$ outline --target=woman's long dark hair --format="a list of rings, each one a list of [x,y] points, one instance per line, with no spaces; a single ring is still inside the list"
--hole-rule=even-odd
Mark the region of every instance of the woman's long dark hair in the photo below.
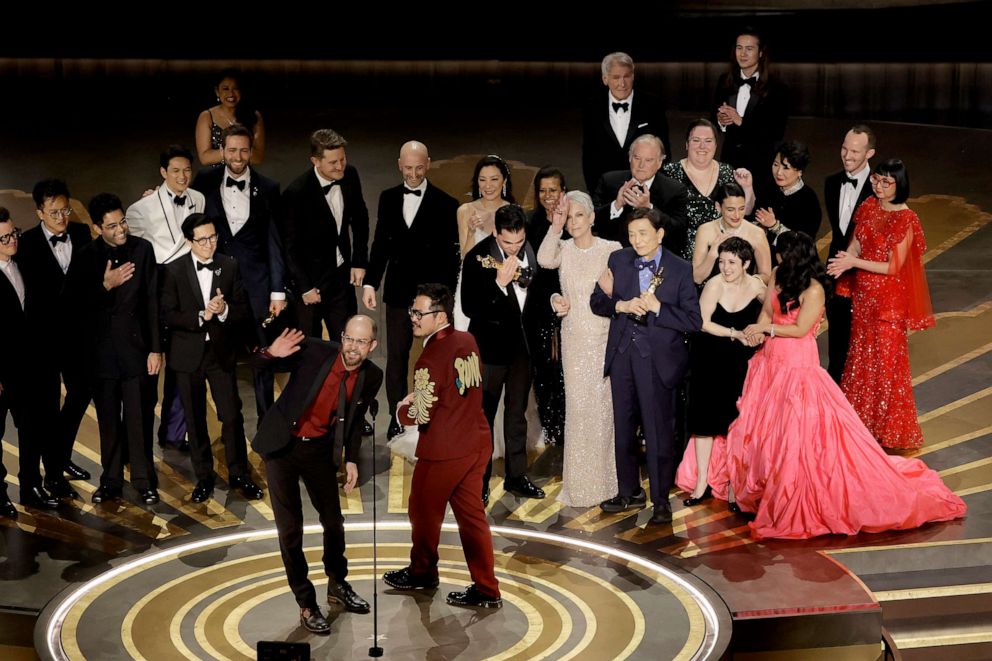
[[[239,70],[232,68],[226,68],[218,73],[214,79],[214,87],[217,88],[223,80],[230,78],[237,84],[241,93],[241,99],[235,109],[235,116],[236,122],[246,127],[253,133],[255,125],[257,122],[256,110],[250,106],[250,96],[248,103],[245,103],[246,99],[244,90],[240,90],[243,75]]]
[[[814,241],[810,236],[802,232],[789,231],[781,234],[775,244],[781,261],[776,271],[775,282],[780,292],[779,299],[782,313],[786,313],[790,308],[799,304],[799,297],[810,285],[814,278],[823,286],[825,297],[829,297],[832,290],[832,282],[819,258]]]
[[[477,199],[481,196],[478,180],[481,171],[484,167],[491,166],[496,167],[500,172],[504,178],[504,190],[501,194],[501,198],[511,203],[516,203],[512,190],[512,181],[509,168],[506,162],[499,155],[487,155],[480,159],[475,166],[472,178],[472,200]]]

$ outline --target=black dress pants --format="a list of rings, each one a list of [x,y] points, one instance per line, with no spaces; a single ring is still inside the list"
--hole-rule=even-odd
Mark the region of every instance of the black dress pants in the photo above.
[[[509,365],[497,365],[483,364],[483,407],[492,435],[499,402],[505,388],[503,429],[505,446],[504,457],[506,479],[524,478],[527,466],[527,432],[526,411],[532,379],[531,364],[526,351],[519,351],[514,355]],[[492,471],[492,459],[484,475],[483,488],[487,490]]]
[[[146,410],[149,400],[148,392],[155,384],[154,377],[141,375],[116,379],[97,378],[94,383],[93,395],[99,426],[102,473],[99,484],[104,487],[119,490],[124,486],[124,465],[129,462],[131,469],[131,484],[139,491],[157,488],[157,477],[153,466],[152,437],[146,426],[150,420]]]

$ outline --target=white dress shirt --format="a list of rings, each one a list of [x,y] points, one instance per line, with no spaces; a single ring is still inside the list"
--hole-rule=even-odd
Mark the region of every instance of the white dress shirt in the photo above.
[[[839,199],[839,213],[838,217],[840,230],[842,234],[846,234],[854,213],[858,197],[866,184],[870,173],[870,166],[867,161],[860,171],[853,175],[847,174],[848,178],[857,179],[857,184],[853,187],[846,183],[842,182]]]
[[[334,217],[339,237],[341,232],[344,212],[344,203],[342,194],[340,184],[336,184],[331,187],[325,198]],[[323,178],[315,166],[314,171],[321,188],[336,182]],[[339,267],[344,263],[344,259],[339,247],[336,247],[336,262]]]
[[[416,190],[421,192],[420,196],[403,192],[403,209],[402,211],[404,220],[408,228],[411,226],[421,205],[427,190],[427,180],[425,178],[418,187],[412,189],[404,184],[404,190]]]
[[[232,235],[237,235],[247,222],[250,214],[250,194],[251,190],[250,175],[250,167],[239,177],[234,177],[226,168],[224,177],[222,178],[220,190],[223,207]],[[244,191],[235,186],[227,186],[228,178],[245,183]]]
[[[519,309],[523,312],[527,296],[527,289],[520,286],[517,281],[511,281],[510,286],[513,290],[519,305]],[[525,247],[522,247],[517,256],[519,264],[519,268],[525,268],[529,265],[527,259]],[[504,294],[508,294],[507,287],[497,284],[497,285]],[[500,247],[499,250],[504,262],[507,258],[505,253]]]
[[[10,282],[18,297],[22,310],[24,309],[25,297],[25,292],[23,280],[16,263],[11,259],[6,259],[0,258],[0,269]]]
[[[53,244],[50,239],[55,235],[42,223],[41,225],[45,238],[64,273],[67,273],[69,267],[71,262],[72,250],[72,242],[70,237],[65,241],[57,242]],[[68,238],[68,230],[64,233]]]
[[[192,258],[203,302],[205,307],[213,297],[212,286],[214,274],[220,268],[214,261],[215,269],[201,269],[196,267],[200,263],[204,263],[195,255],[191,251],[190,256]],[[229,314],[230,306],[226,305],[223,313],[215,316],[220,322],[224,322]],[[205,321],[201,313],[200,320],[201,327]],[[206,338],[209,342],[210,337],[208,332]]]
[[[612,96],[612,92],[608,93],[608,114],[611,126],[619,144],[623,147],[629,129],[633,98],[633,90],[630,95],[625,99],[621,101]],[[622,109],[614,110],[613,103],[628,103],[627,111]]]

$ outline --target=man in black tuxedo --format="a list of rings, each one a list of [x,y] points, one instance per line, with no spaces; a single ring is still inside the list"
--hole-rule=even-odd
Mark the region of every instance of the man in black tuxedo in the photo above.
[[[308,578],[308,565],[302,548],[303,516],[299,483],[301,479],[319,516],[323,531],[323,563],[328,580],[328,602],[341,604],[349,612],[368,613],[370,604],[356,594],[346,579],[348,571],[343,522],[335,476],[344,454],[346,480],[343,489],[349,494],[358,482],[358,463],[364,416],[382,384],[383,372],[366,358],[377,345],[375,321],[359,315],[349,319],[340,338],[341,344],[310,338],[300,331],[287,329],[272,344],[257,355],[256,362],[272,362],[278,371],[291,370],[291,376],[280,397],[266,415],[252,443],[253,449],[265,458],[270,495],[278,533],[281,553],[290,586],[301,609],[301,624],[313,633],[329,633],[329,626],[317,604],[315,588]]]
[[[675,443],[676,393],[688,366],[688,350],[683,335],[701,330],[702,320],[691,265],[671,250],[660,247],[671,221],[656,209],[638,208],[631,215],[626,226],[631,246],[611,254],[608,263],[611,291],[605,291],[598,282],[590,299],[591,310],[596,314],[611,319],[603,374],[610,377],[613,398],[618,495],[600,504],[604,512],[618,512],[646,506],[646,495],[641,485],[638,461],[640,446],[635,433],[639,426],[643,431],[647,453],[647,469],[654,511],[649,523],[664,524],[672,521],[669,491],[674,481],[676,460]],[[664,276],[662,282],[652,289],[654,273]],[[644,323],[638,323],[629,315],[641,315]]]
[[[505,473],[504,486],[506,491],[525,498],[543,498],[546,493],[531,482],[527,474],[527,425],[525,414],[532,380],[530,354],[525,329],[526,319],[536,313],[537,306],[549,305],[549,300],[527,294],[537,263],[533,248],[526,241],[526,214],[519,205],[509,204],[496,210],[494,236],[481,240],[467,255],[463,265],[461,300],[462,308],[471,321],[468,329],[479,345],[483,367],[483,406],[492,431],[500,397],[505,393],[504,406]],[[491,459],[483,481],[483,500],[488,501]]]
[[[299,309],[299,321],[304,332],[321,337],[321,322],[325,323],[330,337],[337,338],[343,330],[345,321],[358,310],[354,288],[362,286],[368,261],[369,218],[357,170],[347,163],[346,140],[333,130],[321,129],[312,133],[310,157],[313,168],[301,175],[286,188],[283,194],[283,235],[285,242],[287,267],[301,298]]]
[[[124,464],[130,463],[132,484],[145,504],[158,504],[157,481],[153,463],[151,426],[155,420],[148,393],[155,385],[162,362],[159,328],[157,267],[153,246],[147,240],[129,236],[122,203],[116,195],[101,192],[89,202],[90,217],[101,236],[80,250],[67,276],[66,290],[81,322],[88,349],[85,355],[87,371],[90,375],[99,428],[102,471],[100,486],[91,498],[95,504],[121,497],[124,483]]]
[[[635,98],[633,87],[634,77],[634,63],[630,56],[622,52],[614,52],[604,58],[601,65],[603,83],[609,90],[605,98],[599,92],[586,103],[583,112],[582,164],[587,190],[592,191],[604,173],[625,168],[629,150],[634,140],[641,135],[656,135],[663,143],[664,153],[670,153],[669,130],[664,108],[658,98],[643,91],[638,91]]]
[[[0,437],[4,435],[8,410],[12,411],[14,422],[19,430],[19,451],[21,456],[35,440],[28,431],[30,421],[24,418],[24,406],[26,402],[26,362],[30,359],[29,352],[25,350],[29,342],[29,332],[25,310],[25,288],[22,274],[14,258],[18,251],[20,232],[14,225],[6,208],[0,206],[0,300],[0,350],[5,354],[0,362]],[[0,518],[17,519],[18,512],[7,495],[5,479],[7,472],[2,460],[2,450],[0,450]]]
[[[875,155],[876,137],[870,126],[854,125],[846,134],[841,149],[842,170],[827,177],[824,186],[824,200],[832,232],[828,259],[836,256],[838,251],[846,251],[854,235],[855,227],[854,217],[858,208],[872,193],[868,180],[871,168],[868,160]],[[836,295],[827,301],[829,375],[839,384],[843,374],[850,342],[851,324],[851,300],[847,297]]]
[[[64,181],[49,178],[36,184],[32,194],[40,221],[39,225],[25,232],[20,241],[18,260],[26,288],[26,312],[35,351],[32,362],[31,393],[28,416],[34,417],[39,427],[39,442],[21,446],[21,486],[22,504],[52,507],[52,497],[79,497],[63,475],[64,470],[74,479],[89,479],[89,473],[71,461],[73,443],[91,397],[84,361],[85,348],[79,336],[67,331],[72,323],[68,313],[69,306],[64,293],[66,274],[82,248],[92,240],[89,228],[83,223],[71,222],[70,193]],[[39,457],[45,458],[45,478],[43,486],[39,472]],[[66,396],[60,408],[61,392],[60,381],[65,384]]]
[[[214,220],[218,235],[217,252],[236,258],[255,324],[256,346],[267,345],[262,328],[264,320],[278,316],[286,307],[283,253],[276,221],[279,199],[279,184],[249,166],[252,155],[253,133],[243,125],[235,124],[223,130],[221,138],[224,163],[199,171],[192,185],[205,196],[205,214]],[[254,389],[259,422],[273,402],[274,376],[272,371],[263,366],[254,371]]]
[[[248,499],[261,499],[264,493],[249,477],[243,419],[235,375],[236,354],[239,333],[237,326],[251,318],[236,260],[230,256],[215,254],[218,236],[213,220],[204,214],[192,214],[183,222],[182,231],[190,246],[191,255],[167,264],[161,300],[162,316],[171,333],[167,364],[176,372],[177,384],[184,410],[190,442],[192,463],[198,480],[191,497],[192,502],[204,502],[212,495],[215,482],[211,444],[206,421],[206,381],[210,383],[211,391],[220,419],[231,488],[240,490]]]
[[[382,299],[386,308],[387,345],[386,390],[390,419],[387,437],[391,438],[403,430],[395,417],[396,405],[407,395],[407,371],[413,336],[408,310],[419,284],[433,282],[444,284],[453,292],[456,286],[460,261],[459,241],[456,216],[458,201],[426,180],[431,161],[425,144],[411,140],[401,147],[398,163],[404,183],[381,192],[377,220],[368,269],[363,286],[363,303],[370,311],[377,308],[377,290],[388,267],[388,274]]]
[[[596,220],[595,227],[599,236],[611,240],[616,240],[626,247],[629,243],[625,228],[632,211],[637,208],[656,208],[672,220],[670,229],[665,235],[665,247],[680,254],[686,238],[686,209],[688,194],[686,187],[659,172],[667,154],[661,141],[654,135],[642,135],[631,143],[629,155],[629,169],[606,172],[599,181],[592,195],[596,210]]]

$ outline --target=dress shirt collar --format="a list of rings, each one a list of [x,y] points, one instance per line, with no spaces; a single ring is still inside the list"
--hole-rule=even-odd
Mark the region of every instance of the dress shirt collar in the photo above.
[[[628,103],[628,114],[632,108],[632,104],[634,93],[633,89],[630,94],[623,100],[617,99],[612,95],[612,92],[608,92],[609,103],[609,107],[612,113],[613,111],[614,113],[612,103]]]
[[[319,185],[322,188],[328,185],[340,182],[342,180],[332,180],[324,178],[319,172],[315,165],[314,170],[315,176],[317,177]]]
[[[739,70],[739,75],[742,80],[752,79],[757,80],[760,78],[760,74],[757,69],[750,77],[745,75],[742,70]]]
[[[250,178],[251,170],[249,166],[241,176],[236,176],[233,174],[225,167],[224,176],[221,183],[222,187],[226,187],[227,178],[230,178],[236,181],[246,181],[245,193],[250,186]]]
[[[639,182],[643,187],[649,191],[650,191],[654,181],[657,176],[657,173],[656,175],[647,180],[643,182]]]
[[[46,241],[50,243],[51,236],[55,236],[55,234],[51,232],[43,222],[40,225],[45,236]],[[65,230],[67,231],[62,234],[68,234],[68,229]]]
[[[801,177],[796,183],[791,186],[787,188],[782,190],[783,195],[787,197],[792,195],[800,191],[804,186],[804,181]]]
[[[403,188],[407,190],[419,190],[422,194],[426,191],[427,187],[427,180],[428,179],[424,178],[420,185],[414,188],[409,187],[404,181]]]
[[[184,192],[180,194],[172,191],[168,186],[169,185],[163,183],[159,190],[164,190],[169,202],[172,202],[173,198],[178,197],[186,197],[187,204],[190,200],[189,195],[189,187]]]
[[[870,164],[867,160],[862,168],[857,173],[851,174],[845,171],[845,175],[850,179],[857,179],[859,188],[868,179],[871,169]]]

